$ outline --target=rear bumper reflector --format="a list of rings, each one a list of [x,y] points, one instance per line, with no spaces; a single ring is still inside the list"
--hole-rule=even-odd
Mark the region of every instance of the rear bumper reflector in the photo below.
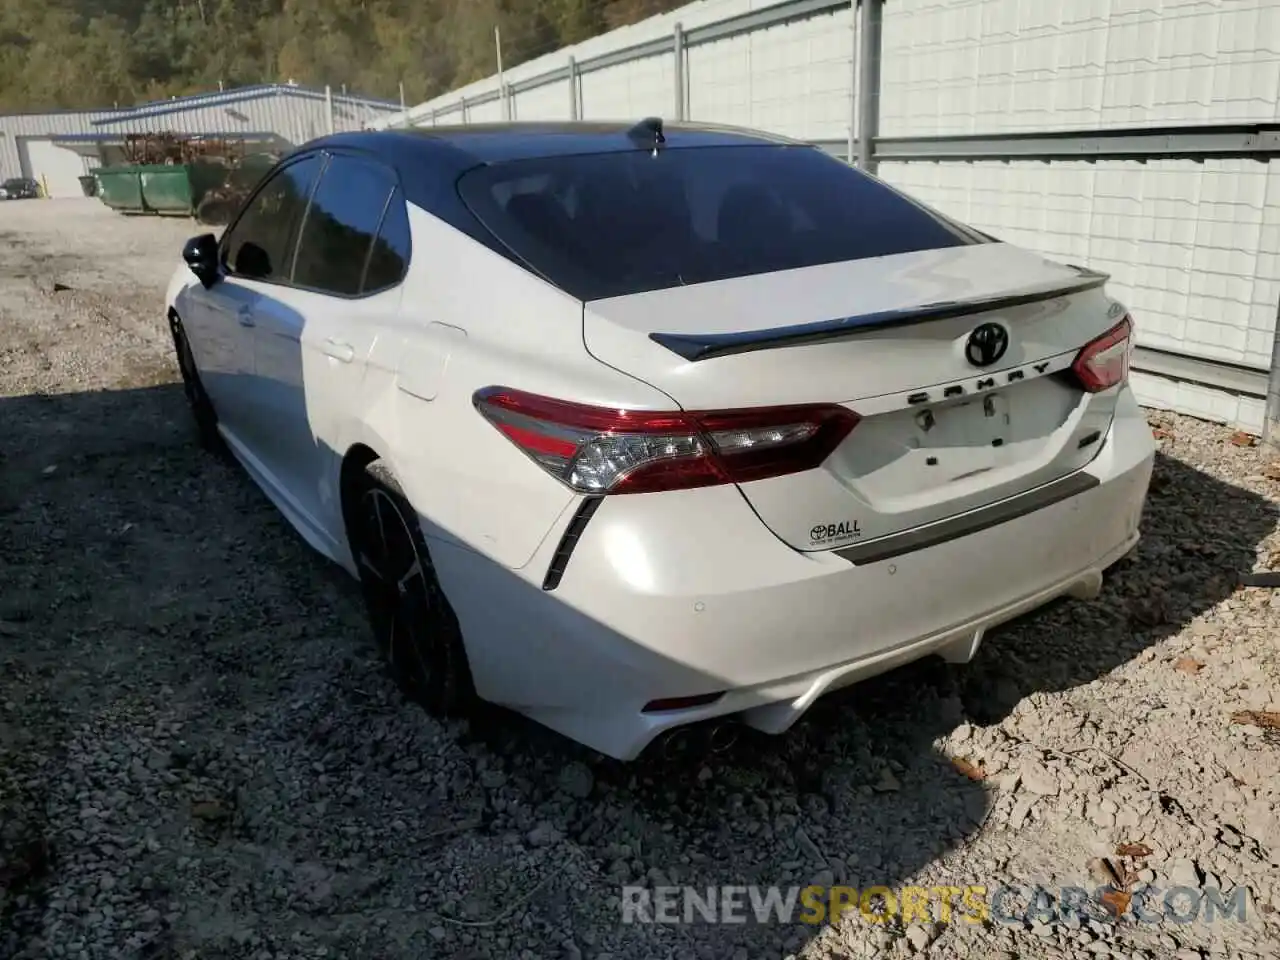
[[[719,700],[724,695],[723,691],[708,694],[692,696],[661,699],[650,701],[642,709],[643,714],[687,710],[712,704]]]
[[[602,501],[604,497],[588,497],[579,507],[563,535],[546,573],[542,587],[544,591],[553,591],[559,584],[574,550],[587,524]]]
[[[944,543],[1021,517],[1097,487],[1100,482],[1094,475],[1079,472],[1018,495],[956,517],[882,537],[875,540],[833,551],[838,555],[856,565],[871,564]]]
[[[833,340],[867,329],[891,327],[951,318],[1038,303],[1102,287],[1109,279],[1108,275],[1082,270],[1079,279],[1063,284],[1037,290],[962,301],[947,301],[790,326],[732,333],[698,334],[650,333],[650,339],[687,360],[694,361],[776,347],[803,345]]]

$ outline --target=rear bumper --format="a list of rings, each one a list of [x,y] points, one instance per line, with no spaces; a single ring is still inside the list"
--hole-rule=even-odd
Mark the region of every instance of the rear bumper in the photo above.
[[[765,732],[784,732],[818,697],[832,690],[933,653],[961,663],[974,656],[986,630],[1062,595],[1090,597],[1100,589],[1103,571],[1135,545],[1155,452],[1149,426],[1127,390],[1103,450],[1085,470],[1097,482],[1047,506],[911,552],[857,565],[836,553],[800,553],[781,543],[761,523],[735,488],[606,498],[587,527],[555,592],[544,592],[540,585],[557,545],[551,537],[523,571],[504,570],[475,554],[441,544],[432,547],[443,584],[460,618],[479,692],[611,756],[630,760],[665,729],[730,713]],[[712,705],[679,713],[645,714],[641,708],[652,699],[724,692]]]

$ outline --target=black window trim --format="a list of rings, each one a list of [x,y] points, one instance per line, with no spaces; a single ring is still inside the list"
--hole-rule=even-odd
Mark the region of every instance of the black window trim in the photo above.
[[[371,152],[346,148],[321,148],[294,156],[281,163],[265,176],[242,206],[235,219],[223,233],[219,246],[219,260],[225,270],[227,240],[262,191],[285,170],[309,159],[320,157],[321,166],[307,197],[302,217],[288,253],[289,270],[286,279],[267,279],[241,276],[228,271],[230,277],[347,301],[365,300],[394,290],[402,285],[407,278],[413,251],[412,230],[408,234],[409,246],[401,275],[394,283],[369,291],[363,290],[375,243],[370,244],[361,273],[361,291],[356,294],[345,294],[299,284],[294,281],[298,251],[303,231],[309,218],[314,197],[334,157],[342,157],[373,164],[389,175],[392,185],[379,217],[373,237],[374,242],[380,235],[393,199],[398,195],[407,208],[408,201],[397,170]]]

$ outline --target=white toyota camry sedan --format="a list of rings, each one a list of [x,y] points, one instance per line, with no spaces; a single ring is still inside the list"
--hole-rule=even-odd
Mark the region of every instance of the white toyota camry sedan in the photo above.
[[[631,759],[666,731],[715,719],[782,733],[824,693],[929,654],[959,663],[972,659],[987,629],[1061,596],[1096,596],[1106,569],[1135,547],[1153,462],[1153,437],[1128,385],[1133,329],[1128,310],[1105,293],[1106,276],[1003,243],[946,217],[811,146],[744,129],[645,120],[638,123],[513,124],[338,134],[302,146],[265,177],[222,236],[194,237],[168,291],[168,317],[188,398],[205,444],[229,449],[304,538],[360,580],[375,634],[404,690],[434,713],[462,711],[474,697],[504,705],[617,759]]]

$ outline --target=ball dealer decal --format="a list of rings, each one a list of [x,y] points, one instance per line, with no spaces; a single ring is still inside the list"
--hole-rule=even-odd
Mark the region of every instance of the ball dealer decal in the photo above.
[[[861,536],[861,531],[857,520],[814,525],[809,532],[811,546],[821,546],[855,538]]]

